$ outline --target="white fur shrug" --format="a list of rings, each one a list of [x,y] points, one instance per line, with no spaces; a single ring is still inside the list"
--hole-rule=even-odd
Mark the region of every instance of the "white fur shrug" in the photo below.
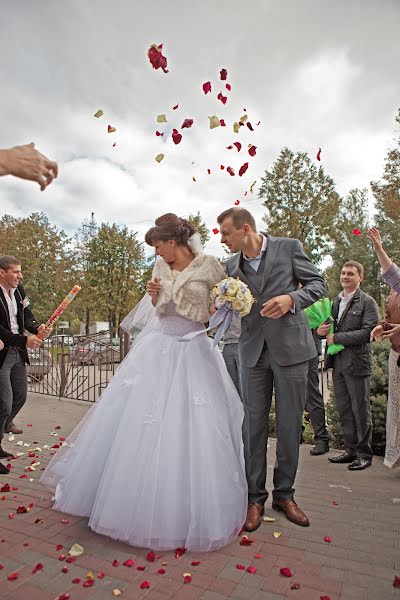
[[[169,302],[174,301],[176,312],[190,320],[206,323],[209,319],[210,292],[216,283],[220,282],[226,275],[217,259],[212,256],[202,254],[196,256],[190,264],[174,278],[170,266],[160,257],[156,262],[153,271],[153,276],[160,279],[161,286],[155,312],[159,315],[165,314]]]

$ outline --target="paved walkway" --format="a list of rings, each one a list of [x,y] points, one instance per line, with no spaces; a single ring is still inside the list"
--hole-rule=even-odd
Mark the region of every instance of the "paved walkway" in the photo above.
[[[146,560],[147,552],[93,533],[87,526],[87,520],[51,511],[51,496],[38,481],[42,469],[50,459],[51,446],[59,442],[58,436],[67,436],[89,407],[81,403],[31,394],[17,422],[24,426],[24,434],[5,444],[6,448],[25,453],[13,461],[10,475],[0,475],[0,484],[10,484],[12,490],[0,492],[0,598],[10,600],[52,600],[59,596],[63,598],[101,600],[111,599],[121,591],[121,600],[168,600],[218,600],[233,599],[276,600],[284,598],[295,600],[378,600],[400,597],[400,590],[393,586],[394,575],[400,576],[400,470],[390,471],[384,467],[380,458],[376,458],[372,467],[363,472],[351,473],[342,465],[331,465],[325,457],[310,457],[308,445],[301,448],[301,461],[296,488],[296,499],[312,521],[309,528],[296,527],[267,506],[266,515],[275,518],[275,522],[264,522],[258,531],[251,534],[252,545],[240,545],[240,539],[221,551],[204,555],[188,553],[177,559],[174,552],[164,552],[152,563]],[[62,558],[75,542],[84,547],[84,553],[71,563]],[[285,566],[293,575],[287,578],[279,572]],[[17,514],[18,506],[30,507],[29,512]],[[25,471],[31,462],[40,462],[33,471]],[[191,581],[184,584],[184,573],[191,573]],[[136,562],[130,567],[121,564],[130,559]],[[31,572],[39,562],[42,566],[35,574]],[[274,452],[274,441],[270,440],[270,454]],[[17,573],[17,578],[10,581],[7,576]],[[146,580],[150,587],[141,588]],[[271,481],[272,467],[267,476]],[[28,445],[14,445],[21,441]]]

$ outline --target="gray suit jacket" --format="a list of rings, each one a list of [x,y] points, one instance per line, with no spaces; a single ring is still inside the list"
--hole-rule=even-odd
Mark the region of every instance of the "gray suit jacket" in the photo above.
[[[333,300],[332,313],[334,320],[334,342],[346,346],[340,353],[341,357],[341,364],[344,369],[356,376],[370,376],[372,368],[372,357],[370,341],[370,334],[372,330],[377,324],[379,320],[378,306],[375,300],[359,288],[347,305],[339,321],[338,320],[340,297],[338,296]],[[327,357],[326,368],[334,367],[336,355]]]
[[[261,292],[257,292],[244,275],[240,267],[242,254],[238,253],[227,261],[226,268],[228,275],[239,278],[248,285],[256,300],[249,315],[242,319],[242,330],[239,342],[239,349],[241,365],[247,367],[255,367],[266,342],[275,361],[282,366],[292,365],[314,358],[317,354],[309,325],[303,309],[327,294],[325,281],[305,253],[299,239],[279,238],[264,234],[268,238]],[[295,304],[295,313],[289,312],[279,319],[261,317],[260,312],[263,303],[277,295],[291,294]]]

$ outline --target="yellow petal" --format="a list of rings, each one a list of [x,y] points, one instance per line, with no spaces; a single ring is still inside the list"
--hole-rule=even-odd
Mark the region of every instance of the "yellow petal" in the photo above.
[[[84,552],[84,548],[80,545],[78,543],[74,543],[71,547],[69,551],[69,555],[74,557],[82,555]]]
[[[162,153],[160,154],[158,154],[155,158],[155,159],[159,164],[164,158],[164,154]]]
[[[220,126],[220,119],[215,115],[209,117],[209,123],[210,129],[212,129]]]
[[[233,125],[233,129],[235,133],[239,133],[239,129],[240,127],[238,123],[236,121]]]
[[[253,193],[253,189],[255,184],[256,184],[256,181],[255,181],[251,184],[250,189],[250,193]]]
[[[103,114],[103,112],[100,108],[94,115],[94,117],[98,118],[102,116]]]
[[[273,534],[274,538],[276,539],[281,538],[279,537],[283,534],[281,532],[275,531]]]
[[[89,571],[86,575],[85,577],[88,579],[94,579],[94,575],[92,571]]]
[[[264,516],[263,519],[264,522],[275,522],[275,518],[267,517],[269,516]]]
[[[167,122],[166,116],[165,114],[161,114],[157,116],[157,121],[158,123],[162,123]]]
[[[122,591],[120,589],[114,588],[112,592],[113,596],[117,597],[118,596],[122,595]]]
[[[115,127],[111,127],[108,129],[108,133],[112,133],[116,132],[116,128]]]
[[[244,123],[248,120],[248,116],[246,114],[244,115],[240,118],[240,122],[243,123]]]

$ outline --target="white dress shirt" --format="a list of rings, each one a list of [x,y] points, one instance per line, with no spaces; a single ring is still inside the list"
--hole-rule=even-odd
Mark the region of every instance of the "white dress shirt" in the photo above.
[[[267,238],[262,234],[260,234],[262,238],[262,245],[261,249],[260,254],[255,257],[247,257],[243,252],[243,257],[256,272],[257,272],[261,262],[262,257],[262,253],[266,251],[267,245]]]
[[[11,287],[10,294],[7,292],[3,286],[0,286],[3,291],[4,296],[6,300],[9,314],[10,318],[11,329],[12,333],[17,334],[19,333],[19,328],[17,318],[17,302],[15,296],[15,289]]]
[[[342,315],[348,304],[353,297],[355,293],[358,290],[354,290],[354,291],[346,295],[345,295],[343,291],[339,293],[340,300],[339,307],[338,316],[337,320],[339,321],[340,320]]]

